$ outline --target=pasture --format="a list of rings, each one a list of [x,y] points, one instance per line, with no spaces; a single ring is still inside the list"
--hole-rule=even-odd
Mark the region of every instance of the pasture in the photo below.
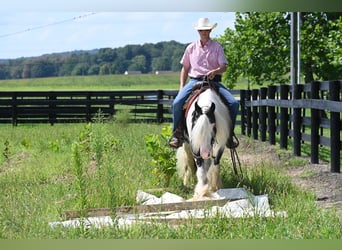
[[[78,239],[82,238],[111,239],[236,239],[260,239],[264,238],[279,239],[339,239],[342,235],[340,222],[334,211],[322,211],[315,204],[314,194],[302,191],[291,183],[282,170],[284,165],[275,161],[263,160],[241,166],[247,174],[242,178],[234,178],[229,159],[225,155],[222,160],[222,170],[224,187],[243,187],[257,194],[268,194],[273,211],[287,211],[287,217],[278,217],[266,218],[260,217],[235,219],[219,218],[207,218],[200,223],[191,220],[174,227],[164,224],[138,225],[122,230],[114,226],[100,229],[68,229],[60,227],[51,228],[48,222],[62,220],[62,212],[68,210],[80,210],[88,208],[112,207],[135,204],[135,196],[138,189],[143,190],[166,187],[150,164],[151,158],[145,145],[145,136],[151,134],[159,134],[165,125],[143,124],[128,124],[117,122],[103,123],[99,121],[93,124],[23,125],[15,127],[3,124],[0,128],[1,143],[0,178],[1,191],[0,198],[0,238],[7,239]],[[177,175],[173,175],[167,190],[184,197],[191,197],[193,190],[184,189]],[[240,148],[242,153],[260,147],[259,143],[247,138],[242,141]],[[290,167],[291,163],[287,162],[285,167]]]
[[[89,76],[58,77],[40,78],[13,80],[0,80],[0,91],[8,91],[6,90],[15,91],[30,91],[39,90],[43,91],[64,90],[98,90],[135,90],[178,89],[179,85],[179,73],[172,73],[168,74],[157,75],[153,74],[129,75],[111,75]]]
[[[163,223],[142,224],[122,229],[115,226],[98,229],[81,227],[74,229],[58,227],[50,228],[49,222],[63,220],[62,215],[64,211],[92,208],[127,206],[136,205],[135,197],[137,190],[145,190],[162,188],[186,198],[192,197],[193,191],[182,187],[182,181],[175,173],[166,183],[155,167],[151,165],[152,158],[146,145],[146,135],[160,135],[167,124],[129,124],[123,115],[114,121],[103,122],[100,117],[95,117],[92,124],[39,124],[0,125],[0,238],[5,239],[195,239],[338,239],[342,237],[341,222],[334,210],[323,210],[317,207],[314,194],[302,190],[291,182],[284,170],[300,164],[308,164],[300,158],[288,157],[285,152],[270,153],[269,147],[264,143],[240,136],[239,154],[244,157],[242,163],[243,177],[234,176],[227,152],[222,156],[222,180],[225,188],[243,187],[256,194],[268,194],[271,206],[274,211],[286,211],[287,217],[261,217],[228,219],[219,217],[203,219],[199,222],[194,220],[184,221],[176,227]],[[76,90],[151,89],[178,89],[178,74],[162,75],[79,77],[0,81],[0,90]],[[166,141],[161,141],[161,147],[166,147]]]

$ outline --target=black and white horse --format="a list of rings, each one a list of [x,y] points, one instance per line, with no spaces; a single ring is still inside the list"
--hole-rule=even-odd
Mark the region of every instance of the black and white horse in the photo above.
[[[194,101],[190,105],[186,118],[186,139],[182,146],[177,151],[177,168],[179,173],[183,179],[183,184],[188,187],[192,177],[196,174],[197,180],[194,192],[194,198],[199,198],[207,196],[210,197],[211,193],[216,191],[222,187],[222,183],[220,175],[220,161],[228,139],[231,135],[231,131],[232,123],[228,108],[221,100],[217,92],[213,88],[208,88],[198,95]]]

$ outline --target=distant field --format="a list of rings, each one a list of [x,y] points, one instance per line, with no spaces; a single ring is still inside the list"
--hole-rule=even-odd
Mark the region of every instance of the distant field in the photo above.
[[[179,85],[179,73],[172,73],[168,74],[157,75],[153,74],[129,75],[111,75],[89,76],[52,77],[48,78],[19,79],[17,80],[0,80],[0,91],[18,91],[23,90],[27,91],[34,90],[42,90],[46,91],[55,90],[128,90],[133,89],[137,90],[160,89],[178,89]]]
[[[44,91],[59,90],[154,90],[158,89],[169,90],[179,89],[179,72],[158,75],[152,74],[130,75],[110,75],[88,76],[80,76],[58,77],[42,78],[7,80],[0,80],[0,91],[35,91],[40,90]],[[236,86],[235,89],[246,89],[248,84],[244,81],[240,81]]]

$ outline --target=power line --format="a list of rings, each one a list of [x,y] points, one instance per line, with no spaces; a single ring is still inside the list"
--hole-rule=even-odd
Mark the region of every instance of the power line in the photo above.
[[[91,12],[93,13],[90,13],[78,16],[60,21],[55,22],[42,25],[34,27],[19,31],[14,32],[1,35],[0,34],[0,38],[12,36],[23,33],[28,32],[35,30],[42,29],[47,27],[61,24],[69,22],[73,22],[73,21],[97,14],[98,13]]]

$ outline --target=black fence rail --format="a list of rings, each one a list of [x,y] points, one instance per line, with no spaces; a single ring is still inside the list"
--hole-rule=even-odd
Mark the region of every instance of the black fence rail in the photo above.
[[[10,91],[0,92],[0,123],[11,123],[14,125],[21,123],[49,123],[52,125],[56,123],[65,123],[88,122],[92,121],[98,114],[105,118],[113,117],[121,111],[129,113],[128,119],[132,122],[167,122],[172,120],[170,108],[174,97],[178,91],[157,90],[153,91],[39,91],[35,92],[23,91]]]
[[[281,148],[287,148],[289,138],[293,138],[293,153],[297,156],[301,156],[301,149],[303,142],[310,142],[310,147],[311,163],[315,164],[319,162],[319,150],[320,146],[325,146],[330,147],[330,163],[332,172],[340,172],[340,168],[341,160],[340,156],[341,146],[341,131],[342,125],[341,121],[342,103],[341,101],[342,81],[327,81],[323,82],[314,82],[303,85],[291,85],[270,86],[267,88],[248,90],[241,90],[241,124],[242,134],[264,141],[268,139],[270,144],[276,144],[276,134],[279,134],[279,143]]]

